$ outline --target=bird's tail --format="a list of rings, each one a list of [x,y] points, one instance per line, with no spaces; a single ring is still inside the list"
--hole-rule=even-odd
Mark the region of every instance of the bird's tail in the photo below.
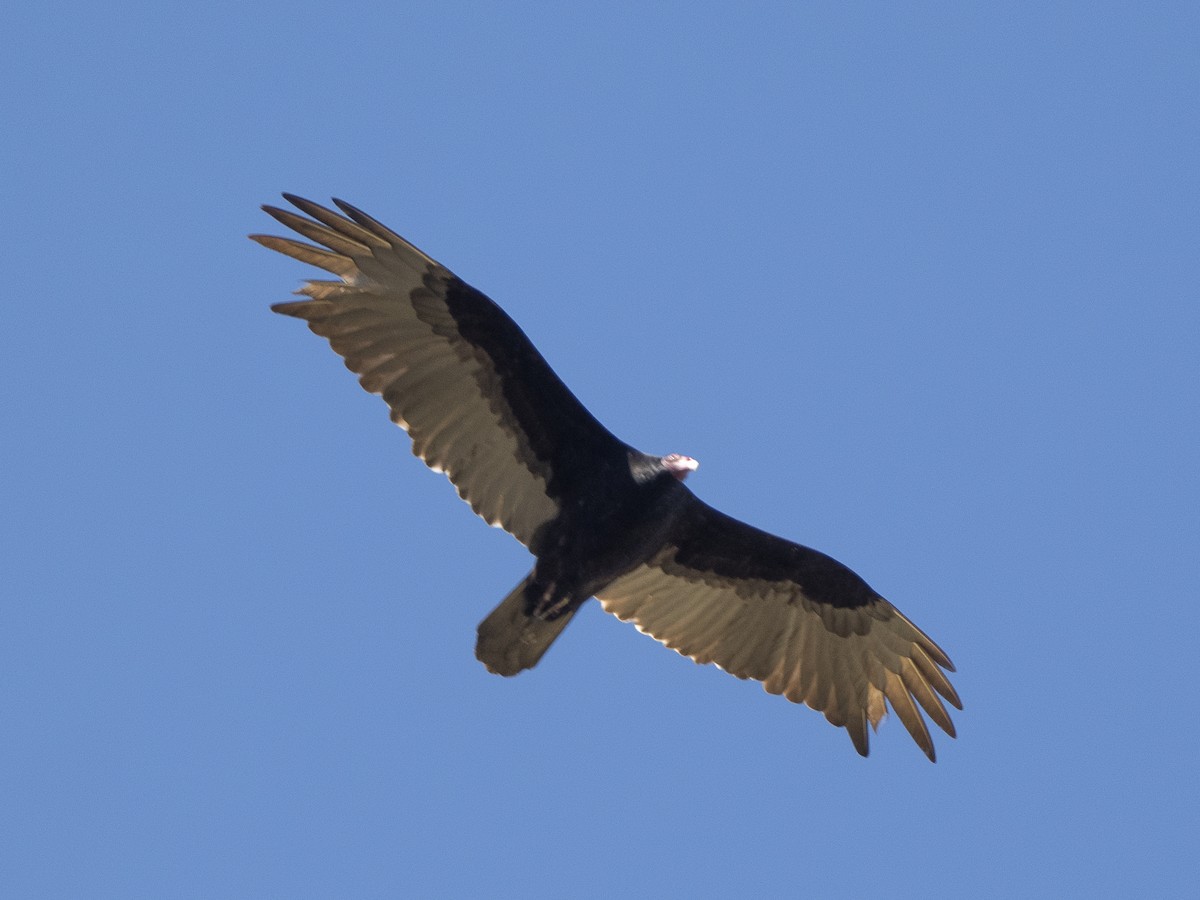
[[[527,614],[527,602],[525,592],[532,579],[532,572],[479,624],[476,656],[491,672],[506,676],[511,676],[536,665],[549,647],[562,631],[574,615],[574,610],[569,610],[550,622]]]

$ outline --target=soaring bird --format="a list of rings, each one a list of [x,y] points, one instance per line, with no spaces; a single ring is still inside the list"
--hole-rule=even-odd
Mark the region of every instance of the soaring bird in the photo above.
[[[533,569],[478,626],[476,656],[491,671],[508,677],[536,665],[582,605],[594,596],[605,610],[698,663],[714,663],[739,678],[759,680],[767,691],[822,712],[830,723],[846,729],[858,754],[868,755],[868,723],[876,729],[890,706],[931,762],[937,757],[921,710],[952,738],[956,731],[942,701],[963,708],[946,674],[954,665],[937,644],[849,568],[823,553],[754,528],[703,503],[683,482],[699,464],[685,454],[645,454],[612,435],[568,389],[513,320],[494,302],[375,219],[345,202],[333,200],[339,212],[287,193],[282,195],[303,214],[265,205],[263,210],[312,244],[289,237],[251,235],[253,241],[336,276],[335,280],[309,280],[298,293],[307,299],[272,305],[273,311],[303,320],[340,355],[366,391],[382,396],[394,421],[409,434],[414,454],[447,476],[478,516],[510,533],[536,557]]]

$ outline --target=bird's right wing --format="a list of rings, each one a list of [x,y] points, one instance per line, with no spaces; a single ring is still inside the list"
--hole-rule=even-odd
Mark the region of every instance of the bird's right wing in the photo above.
[[[623,457],[627,448],[603,427],[570,392],[515,323],[496,304],[389,229],[352,206],[335,200],[342,214],[285,193],[286,199],[311,218],[269,206],[263,209],[286,226],[322,247],[283,237],[251,235],[259,244],[337,275],[340,281],[310,280],[298,291],[311,299],[274,305],[273,311],[305,320],[312,331],[327,339],[367,391],[381,395],[390,408],[392,419],[410,434],[414,452],[432,468],[445,473],[475,511],[491,524],[501,526],[528,546],[541,525],[558,515],[558,499],[573,480],[586,477],[592,455]]]

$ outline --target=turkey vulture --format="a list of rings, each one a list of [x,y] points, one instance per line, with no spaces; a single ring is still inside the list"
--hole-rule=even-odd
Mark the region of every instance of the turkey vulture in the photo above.
[[[327,339],[368,392],[380,394],[413,443],[413,453],[449,479],[478,515],[515,536],[537,558],[532,571],[479,626],[476,656],[491,671],[508,677],[535,665],[587,598],[595,596],[606,610],[698,663],[715,663],[734,676],[762,681],[766,690],[821,711],[832,725],[845,727],[858,753],[868,755],[868,724],[877,728],[889,704],[931,762],[936,754],[920,708],[951,737],[956,731],[939,696],[961,710],[961,703],[945,672],[955,669],[941,648],[847,567],[816,551],[751,527],[704,504],[682,482],[698,463],[685,455],[648,456],[614,437],[569,391],[513,320],[492,301],[379,222],[349,204],[334,199],[340,213],[286,193],[283,197],[308,217],[281,208],[263,207],[276,220],[319,246],[284,237],[251,235],[259,244],[337,275],[337,280],[309,280],[299,292],[309,299],[276,304],[273,311],[304,320],[314,333]]]

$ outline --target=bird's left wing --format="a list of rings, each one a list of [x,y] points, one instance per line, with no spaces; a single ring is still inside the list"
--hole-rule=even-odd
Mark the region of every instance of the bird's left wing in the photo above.
[[[763,532],[712,509],[693,496],[661,550],[653,558],[613,582],[597,595],[604,609],[698,663],[714,663],[735,676],[762,681],[766,690],[821,711],[832,724],[846,728],[858,753],[868,755],[868,724],[877,728],[889,703],[918,745],[934,761],[934,745],[918,706],[950,736],[956,733],[939,695],[961,710],[961,702],[943,670],[954,671],[948,656],[933,641],[847,567],[821,553]]]

